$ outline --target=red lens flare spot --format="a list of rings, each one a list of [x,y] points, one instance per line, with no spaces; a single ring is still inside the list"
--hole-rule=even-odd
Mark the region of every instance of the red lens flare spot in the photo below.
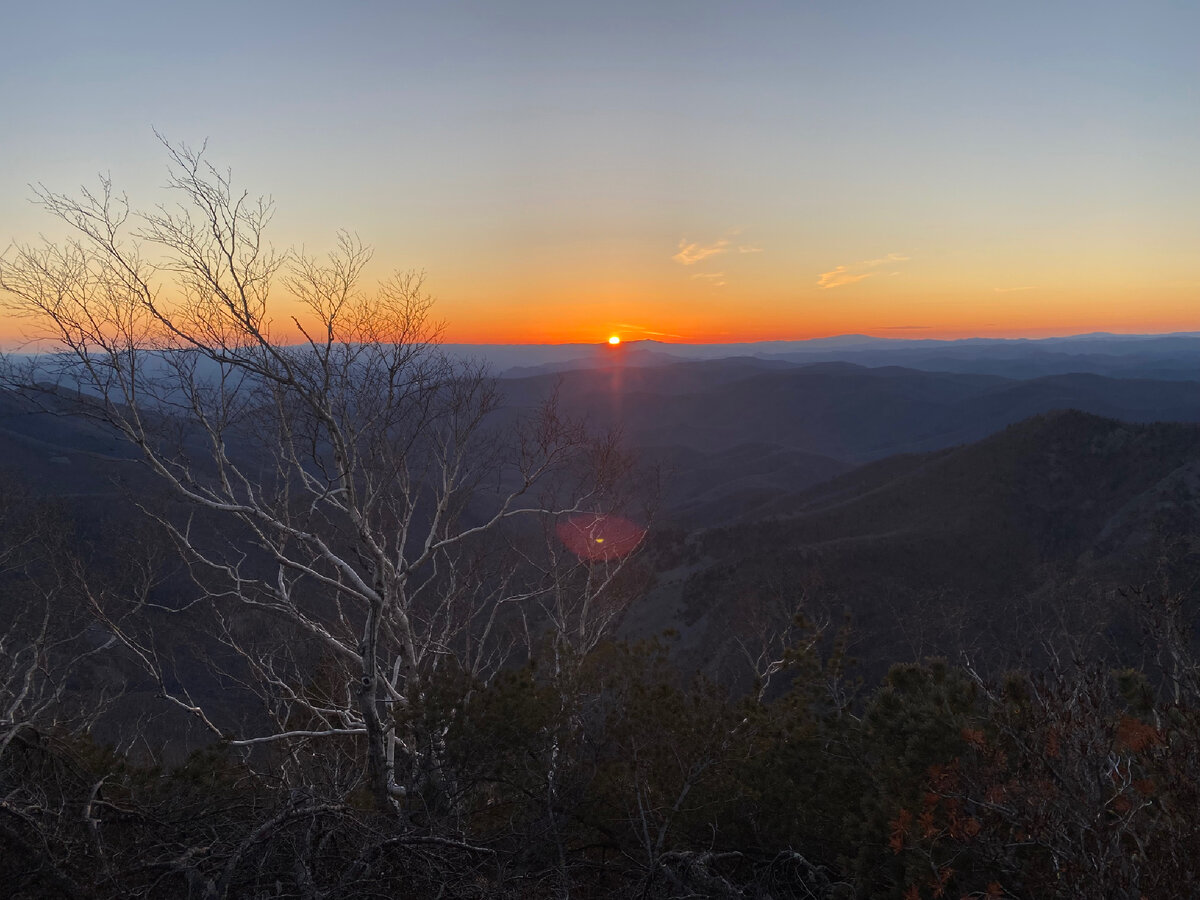
[[[561,542],[573,553],[583,560],[592,561],[614,560],[626,556],[636,548],[645,535],[645,529],[623,517],[599,514],[580,514],[558,521],[556,532]]]

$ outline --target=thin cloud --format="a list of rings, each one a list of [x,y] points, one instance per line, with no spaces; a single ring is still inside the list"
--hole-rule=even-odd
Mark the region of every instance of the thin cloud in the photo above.
[[[817,283],[818,287],[825,289],[834,288],[850,284],[872,277],[873,273],[854,273],[846,266],[837,266],[833,270],[821,274]]]
[[[760,247],[749,245],[741,245],[737,247],[737,252],[740,254],[748,254],[764,252],[762,247]]]
[[[697,242],[688,242],[685,238],[680,240],[678,252],[670,258],[684,265],[692,265],[711,256],[727,252],[730,241],[726,238],[720,238],[711,244],[703,245]]]
[[[817,286],[823,289],[829,289],[851,284],[879,274],[871,270],[886,264],[909,261],[911,258],[898,253],[889,253],[885,256],[877,259],[860,261],[856,263],[845,265],[840,265],[829,271],[821,273],[817,282]],[[894,271],[889,275],[900,274]]]
[[[694,279],[720,279],[724,277],[724,272],[718,272],[716,273],[694,273],[691,277]]]
[[[1035,286],[1020,286],[1018,287],[1002,288],[996,287],[992,288],[994,292],[1000,294],[1033,290],[1038,288]]]
[[[645,335],[649,335],[659,337],[666,337],[683,338],[682,335],[651,330],[639,325],[627,323],[616,323],[615,327],[632,331]]]

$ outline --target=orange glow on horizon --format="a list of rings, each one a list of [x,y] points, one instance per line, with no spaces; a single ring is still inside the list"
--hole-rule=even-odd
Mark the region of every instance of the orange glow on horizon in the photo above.
[[[442,292],[438,312],[446,325],[443,338],[450,343],[507,344],[618,344],[647,340],[667,344],[727,344],[766,341],[796,341],[855,333],[883,338],[951,340],[965,338],[1039,338],[1092,333],[1158,334],[1200,331],[1200,285],[1179,284],[1131,300],[1138,292],[1118,286],[1102,290],[1033,289],[998,292],[994,288],[914,290],[850,294],[853,285],[832,296],[771,290],[724,297],[720,303],[692,297],[624,291],[624,298],[578,296],[562,301],[541,297],[464,297]]]
[[[1139,290],[1120,283],[1102,287],[1050,284],[1048,280],[1031,277],[1013,280],[1014,287],[992,287],[999,279],[974,278],[972,287],[963,286],[966,278],[919,286],[871,279],[826,291],[814,287],[758,285],[741,290],[688,287],[677,292],[648,283],[593,284],[583,281],[555,293],[469,290],[461,283],[430,285],[437,299],[429,324],[438,341],[450,344],[509,345],[577,344],[615,348],[648,340],[660,344],[734,344],[775,341],[797,341],[851,334],[893,339],[1042,338],[1101,332],[1120,334],[1161,334],[1200,331],[1200,281],[1178,281]],[[52,345],[37,322],[21,315],[0,314],[0,350],[48,350]],[[281,296],[272,303],[270,336],[286,344],[303,340],[292,318],[311,328],[310,314],[291,297]]]

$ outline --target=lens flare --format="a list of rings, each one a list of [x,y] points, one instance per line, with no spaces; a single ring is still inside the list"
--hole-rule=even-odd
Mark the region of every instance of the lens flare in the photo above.
[[[601,514],[580,514],[558,521],[556,532],[563,545],[581,559],[589,561],[606,561],[619,559],[627,555],[637,547],[645,535],[645,529],[626,518]]]

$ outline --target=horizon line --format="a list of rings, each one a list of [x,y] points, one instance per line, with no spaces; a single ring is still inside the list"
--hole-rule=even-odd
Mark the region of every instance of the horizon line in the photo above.
[[[605,339],[595,341],[519,342],[442,341],[440,346],[503,347],[604,347],[618,352],[621,347],[637,344],[655,344],[669,346],[743,346],[767,344],[804,343],[850,338],[860,338],[874,341],[948,343],[970,341],[1020,341],[1031,342],[1096,337],[1131,338],[1200,337],[1200,330],[1195,331],[1135,332],[1093,331],[1051,334],[1034,337],[1022,336],[993,336],[981,334],[962,337],[906,337],[891,335],[883,336],[860,332],[847,332],[804,338],[770,338],[754,340],[708,341],[662,340],[655,338],[622,338],[620,344],[614,347]]]

